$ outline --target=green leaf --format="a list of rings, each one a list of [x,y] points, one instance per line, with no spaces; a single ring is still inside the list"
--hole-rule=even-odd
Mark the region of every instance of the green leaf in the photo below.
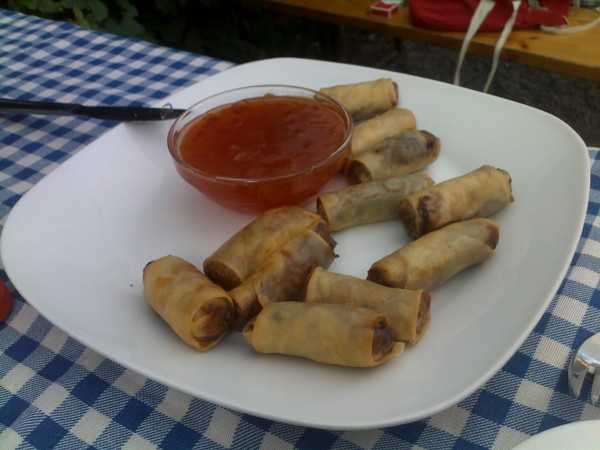
[[[117,2],[121,8],[121,12],[122,16],[132,18],[138,17],[138,11],[137,7],[127,0],[121,0]]]
[[[128,17],[124,17],[120,20],[116,20],[112,18],[106,21],[105,26],[106,31],[126,37],[139,37],[145,33],[145,29],[137,20]]]
[[[74,7],[72,11],[75,19],[75,23],[81,26],[89,28],[92,28],[91,24],[87,20],[83,12],[80,8],[76,7]]]
[[[34,8],[38,11],[43,13],[52,14],[61,12],[65,9],[61,2],[58,2],[50,0],[35,0],[27,3],[31,3],[35,5]]]
[[[32,10],[38,10],[38,3],[40,3],[36,0],[20,0],[16,2],[18,4]]]
[[[99,24],[104,21],[108,18],[109,14],[108,10],[104,2],[96,0],[89,0],[88,4],[90,12],[86,14],[86,18],[92,23]]]

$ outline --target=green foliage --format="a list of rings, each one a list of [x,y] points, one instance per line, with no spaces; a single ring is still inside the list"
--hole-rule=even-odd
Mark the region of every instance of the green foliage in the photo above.
[[[51,19],[72,22],[84,27],[100,30],[105,30],[125,36],[136,37],[142,37],[144,33],[144,28],[137,19],[138,14],[136,6],[128,0],[7,0],[7,8],[28,14],[32,14]]]
[[[56,20],[72,22],[84,27],[129,37],[135,37],[177,48],[240,62],[278,55],[304,56],[313,51],[318,51],[319,39],[317,26],[310,22],[276,15],[234,0],[22,0],[6,0],[8,9]]]

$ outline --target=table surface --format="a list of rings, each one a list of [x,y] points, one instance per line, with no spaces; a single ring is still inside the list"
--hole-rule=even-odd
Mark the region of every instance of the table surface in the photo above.
[[[83,346],[47,321],[16,292],[0,265],[0,275],[14,295],[15,306],[7,321],[0,325],[0,449],[56,448],[160,448],[171,449],[204,448],[487,448],[508,449],[547,429],[583,420],[600,419],[600,408],[568,395],[566,368],[575,348],[600,329],[600,295],[598,289],[600,266],[600,150],[590,149],[591,175],[590,200],[582,236],[565,279],[538,324],[514,356],[483,387],[453,407],[418,422],[381,429],[357,431],[311,429],[268,420],[233,411],[177,391],[127,369]],[[183,88],[233,66],[228,62],[89,30],[0,9],[0,93],[1,97],[107,104],[152,104]],[[37,182],[72,155],[117,124],[113,122],[70,117],[20,116],[0,117],[0,226],[4,225],[11,208]]]
[[[326,23],[333,23],[374,32],[406,40],[411,40],[460,50],[465,33],[431,30],[414,26],[411,21],[408,7],[403,7],[395,14],[389,18],[373,15],[368,11],[373,0],[301,0],[251,0],[256,5],[286,14],[295,15]],[[546,70],[600,81],[600,45],[589,45],[600,41],[600,25],[579,32],[564,34],[558,34],[543,32],[538,29],[520,29],[512,31],[504,45],[500,57],[506,60]],[[468,51],[479,55],[492,56],[499,36],[497,32],[484,32],[475,34]],[[591,23],[598,17],[598,12],[590,8],[573,8],[569,9],[569,28]]]

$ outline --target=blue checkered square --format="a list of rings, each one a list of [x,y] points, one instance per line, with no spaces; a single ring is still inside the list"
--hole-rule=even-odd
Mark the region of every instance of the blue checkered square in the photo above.
[[[387,432],[392,435],[398,437],[407,442],[412,443],[416,443],[426,428],[426,424],[423,422],[413,422],[415,423],[406,424],[393,427],[389,428]]]
[[[136,431],[139,426],[152,414],[153,408],[140,401],[135,398],[131,398],[113,419],[120,424],[132,431]]]
[[[482,391],[479,396],[474,406],[473,413],[478,415],[481,417],[500,422],[504,422],[509,411],[512,403],[508,400],[487,391]]]
[[[161,447],[167,449],[193,449],[197,442],[201,436],[199,433],[188,427],[177,422],[171,429],[161,443]]]
[[[71,394],[89,406],[93,406],[94,404],[105,391],[109,388],[110,384],[95,374],[94,373],[90,373],[71,390]]]
[[[5,352],[6,355],[11,358],[18,362],[22,362],[34,352],[38,348],[39,344],[34,340],[28,336],[22,336],[19,340],[9,347]]]
[[[12,396],[0,409],[0,423],[6,427],[11,426],[29,406],[29,403],[18,397]]]
[[[531,357],[523,353],[519,352],[504,366],[503,370],[519,378],[524,378],[527,372],[532,361]]]
[[[58,442],[69,432],[50,418],[46,418],[27,436],[27,442],[34,446],[36,449],[43,450],[50,450],[55,449]]]
[[[66,373],[71,367],[73,363],[69,360],[65,358],[61,355],[56,355],[50,362],[39,371],[39,375],[44,377],[50,381],[56,381]]]

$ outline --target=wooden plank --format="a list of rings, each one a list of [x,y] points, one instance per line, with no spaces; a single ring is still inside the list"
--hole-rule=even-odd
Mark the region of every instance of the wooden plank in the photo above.
[[[266,9],[289,15],[303,17],[308,19],[350,27],[378,33],[396,38],[430,44],[455,49],[460,49],[464,33],[431,31],[413,26],[410,21],[408,7],[403,8],[391,18],[386,18],[372,15],[369,11],[370,0],[252,0],[251,3]],[[534,30],[516,30],[511,33],[501,54],[502,59],[542,69],[593,80],[600,81],[600,24],[587,31],[569,34],[552,34]],[[499,33],[477,33],[472,42],[469,51],[474,54],[492,56]],[[576,25],[590,22],[599,15],[596,11],[586,8],[571,8],[569,16],[569,24]]]

